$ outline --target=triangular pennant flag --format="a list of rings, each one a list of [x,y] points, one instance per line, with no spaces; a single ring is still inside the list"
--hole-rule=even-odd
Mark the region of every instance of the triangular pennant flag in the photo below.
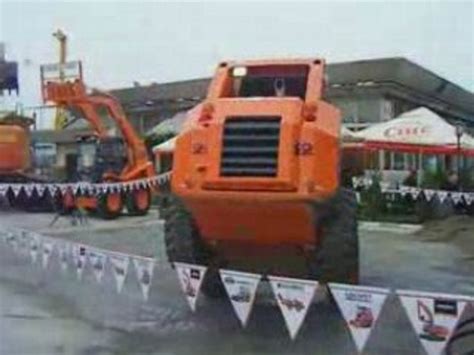
[[[412,291],[396,291],[415,331],[426,352],[430,355],[438,355],[442,353],[460,317],[469,298],[465,296],[441,294]]]
[[[42,197],[44,194],[46,190],[48,190],[49,185],[37,184],[35,188],[36,188],[37,193],[39,197]]]
[[[34,185],[31,185],[27,184],[29,185],[24,185],[24,190],[27,197],[31,197],[35,188]]]
[[[257,274],[225,270],[221,269],[220,272],[221,278],[233,307],[243,327],[245,327],[248,321],[249,316],[254,303],[257,288],[262,276]]]
[[[4,184],[0,184],[0,197],[4,197],[7,195],[8,187],[9,189],[8,185]]]
[[[471,205],[474,200],[474,194],[465,193],[464,195],[463,193],[463,197],[467,205]]]
[[[74,244],[72,246],[72,257],[77,274],[78,280],[82,279],[83,272],[85,267],[86,257],[86,247],[82,245]]]
[[[462,193],[456,192],[452,192],[450,193],[451,199],[455,205],[456,204],[457,204],[461,202],[462,198]]]
[[[134,258],[133,261],[137,276],[144,299],[146,301],[148,300],[149,292],[153,275],[154,266],[155,262],[153,259],[145,258]]]
[[[191,309],[194,312],[196,308],[196,303],[199,293],[201,285],[204,279],[207,267],[198,265],[183,263],[179,263],[175,262],[174,266],[177,272],[179,281]]]
[[[18,241],[18,250],[17,250],[20,254],[27,255],[30,253],[30,240],[29,233],[25,231],[20,231],[19,238],[17,239]]]
[[[446,199],[448,195],[448,192],[446,191],[439,191],[438,190],[437,195],[441,203],[443,203]]]
[[[54,240],[50,239],[43,238],[43,242],[42,247],[43,245],[42,251],[43,249],[42,262],[42,266],[45,270],[46,269],[48,265],[51,254],[52,255],[54,248],[55,245]]]
[[[5,237],[5,240],[8,245],[12,248],[14,252],[17,252],[19,242],[17,237],[14,233],[10,232],[8,232]]]
[[[92,267],[97,283],[101,283],[103,277],[107,255],[104,253],[98,250],[94,249],[88,249],[88,256],[89,262]]]
[[[40,245],[40,236],[36,234],[32,234],[30,238],[30,255],[33,263],[36,263],[39,249]]]
[[[113,273],[115,277],[117,290],[118,293],[121,293],[127,275],[129,263],[129,257],[124,255],[113,254],[115,255],[109,255],[109,259],[112,265]]]
[[[435,191],[430,189],[426,189],[424,190],[423,191],[423,192],[425,196],[427,201],[430,202],[435,194]]]
[[[386,298],[390,291],[389,289],[338,284],[330,282],[329,287],[344,318],[349,328],[359,353],[361,353],[375,325]]]
[[[10,189],[11,189],[15,197],[19,197],[18,196],[20,193],[22,189],[22,185],[14,184],[16,185],[10,185]]]
[[[58,247],[59,251],[59,254],[61,269],[63,272],[67,271],[68,265],[68,261],[71,249],[71,245],[67,242],[61,242]]]
[[[272,276],[268,276],[273,291],[278,304],[283,316],[290,335],[291,339],[295,338],[305,318],[316,291],[319,284],[317,281],[309,280],[295,279]]]

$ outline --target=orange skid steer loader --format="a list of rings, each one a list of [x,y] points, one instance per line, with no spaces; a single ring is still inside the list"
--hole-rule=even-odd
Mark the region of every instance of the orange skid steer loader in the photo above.
[[[190,111],[182,133],[178,136],[174,152],[170,203],[164,210],[167,252],[170,260],[208,265],[210,269],[202,290],[210,296],[220,294],[221,286],[217,270],[221,267],[231,267],[247,271],[316,279],[322,282],[332,281],[354,283],[358,282],[358,244],[355,193],[341,186],[340,161],[341,127],[339,110],[323,100],[325,62],[321,59],[232,62],[220,63],[210,86],[205,101]]]

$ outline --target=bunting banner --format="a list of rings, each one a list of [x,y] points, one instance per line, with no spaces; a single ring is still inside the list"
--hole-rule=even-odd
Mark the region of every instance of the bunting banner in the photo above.
[[[456,204],[463,203],[470,206],[474,201],[474,191],[453,191],[429,189],[410,186],[400,186],[396,188],[390,188],[389,184],[380,181],[381,192],[387,194],[399,194],[403,196],[410,196],[416,201],[422,194],[428,203],[436,197],[442,203],[449,200]],[[353,188],[357,190],[366,189],[373,185],[373,179],[369,177],[353,177],[352,182]]]
[[[273,276],[268,276],[273,292],[284,319],[291,338],[293,340],[294,340],[299,331],[304,320],[319,284],[317,281],[279,277]]]
[[[129,182],[99,183],[78,182],[76,183],[41,183],[37,182],[23,183],[0,183],[0,197],[6,197],[10,190],[16,198],[23,190],[27,197],[31,197],[36,192],[40,198],[47,192],[52,196],[59,192],[63,195],[69,191],[71,193],[75,195],[91,194],[98,195],[108,192],[123,192],[140,189],[151,188],[162,185],[163,184],[170,180],[171,172],[167,172],[162,174],[147,178],[139,179]]]
[[[94,248],[90,248],[89,247],[87,256],[90,264],[92,268],[95,278],[98,283],[101,283],[104,273],[105,268],[105,264],[107,260],[107,254],[104,253]]]
[[[133,262],[138,282],[139,282],[143,297],[145,301],[148,301],[149,291],[151,284],[155,262],[155,260],[150,258],[134,257]]]
[[[75,267],[78,279],[81,280],[85,266],[86,260],[86,247],[82,245],[78,244],[72,244],[71,251],[72,261],[73,259],[73,264]]]
[[[250,273],[220,269],[220,274],[222,281],[235,312],[242,326],[246,327],[251,310],[253,306],[258,285],[262,277],[261,275]]]
[[[328,286],[343,316],[350,331],[359,353],[361,354],[374,327],[387,296],[390,292],[390,289],[349,285],[334,283],[330,283]]]
[[[181,287],[185,295],[189,305],[192,311],[195,312],[196,308],[196,303],[202,283],[204,279],[207,269],[207,267],[193,264],[181,263],[175,262],[174,266],[176,270]]]
[[[116,289],[119,294],[122,292],[123,286],[127,275],[129,264],[129,257],[125,255],[116,254],[112,254],[108,256],[111,263],[112,268],[116,283]]]
[[[47,239],[43,237],[42,248],[43,253],[42,254],[42,265],[43,269],[47,269],[49,261],[54,249],[55,245],[55,241],[51,238],[47,238]]]
[[[447,294],[397,290],[396,292],[407,314],[413,328],[424,349],[428,355],[438,355],[442,353],[453,332],[464,309],[468,301],[473,299],[465,296]]]

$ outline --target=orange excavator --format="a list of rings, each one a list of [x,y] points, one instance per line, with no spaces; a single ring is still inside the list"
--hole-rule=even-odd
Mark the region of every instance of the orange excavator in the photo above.
[[[177,137],[174,152],[170,201],[163,213],[165,220],[165,239],[169,260],[208,265],[209,269],[202,289],[209,295],[219,295],[223,292],[217,270],[221,267],[231,267],[252,272],[312,278],[324,282],[358,283],[359,261],[355,193],[343,185],[351,179],[343,176],[341,153],[341,123],[339,110],[323,100],[325,84],[325,62],[321,59],[224,62],[219,65],[209,87],[205,101],[190,111],[183,130]]]
[[[92,140],[94,149],[89,154],[93,161],[80,157],[77,169],[77,181],[83,181],[88,180],[95,183],[104,182],[127,182],[137,179],[154,176],[153,164],[150,159],[144,142],[137,134],[133,127],[129,122],[119,102],[114,97],[107,93],[97,92],[88,93],[83,78],[82,64],[78,61],[61,64],[42,65],[41,70],[41,87],[43,100],[73,111],[88,122],[95,134]],[[109,219],[118,217],[125,205],[130,215],[143,215],[148,212],[151,202],[151,192],[149,188],[142,188],[124,193],[118,192],[111,192],[97,196],[82,195],[73,197],[72,194],[67,194],[63,201],[65,208],[78,207],[97,212],[102,218]],[[112,136],[103,122],[106,116],[112,119],[121,134],[120,138]],[[91,139],[82,141],[90,146]],[[61,76],[57,75],[60,71]]]

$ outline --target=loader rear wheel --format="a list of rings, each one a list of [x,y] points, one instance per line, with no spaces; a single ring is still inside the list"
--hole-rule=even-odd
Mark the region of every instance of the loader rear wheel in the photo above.
[[[110,193],[102,195],[97,198],[97,212],[99,216],[103,219],[116,219],[120,214],[123,208],[123,204],[122,197],[120,193]]]
[[[350,190],[341,188],[335,196],[329,203],[326,210],[327,212],[319,222],[319,231],[321,234],[321,240],[313,255],[310,257],[309,264],[310,277],[324,283],[331,282],[337,282],[354,284],[359,282],[359,248],[356,211],[357,207],[356,197],[354,192]]]
[[[129,192],[126,196],[125,202],[128,213],[133,216],[142,216],[147,214],[150,208],[151,202],[151,194],[150,189],[146,188],[147,189],[140,189]]]
[[[165,220],[165,245],[169,263],[180,262],[208,266],[205,278],[201,287],[201,291],[207,296],[213,298],[224,297],[225,290],[219,275],[218,266],[211,250],[203,242],[197,226],[191,214],[181,200],[177,197],[173,195],[169,195],[166,205],[163,209],[163,217]]]

